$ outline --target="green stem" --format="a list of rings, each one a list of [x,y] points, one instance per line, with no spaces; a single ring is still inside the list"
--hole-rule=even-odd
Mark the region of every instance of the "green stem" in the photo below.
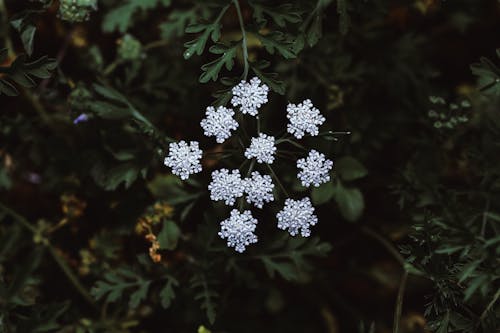
[[[493,298],[489,304],[487,306],[483,312],[480,317],[480,321],[483,321],[486,317],[488,313],[493,306],[498,300],[500,297],[500,287],[496,292]]]
[[[266,164],[270,171],[273,177],[277,183],[280,188],[286,196],[288,199],[290,196],[277,176],[272,168],[269,164]]]
[[[248,55],[247,38],[242,14],[239,2],[238,0],[233,0],[237,13],[242,35],[242,46],[244,65],[243,80],[247,80],[248,73],[249,69]]]
[[[13,210],[1,203],[0,204],[0,209],[12,217],[23,226],[33,233],[37,232],[36,228],[25,219],[25,218],[18,214]]]
[[[57,253],[54,247],[47,241],[46,244],[56,262],[75,288],[90,305],[95,306],[93,299],[83,286],[67,264]],[[1,203],[0,204],[0,209],[12,217],[23,226],[27,229],[33,233],[37,233],[38,231],[28,220],[10,208]]]
[[[397,297],[395,310],[394,315],[393,329],[393,333],[399,333],[400,331],[400,324],[402,312],[402,308],[407,279],[408,277],[408,272],[405,270],[402,275],[400,284]]]
[[[103,71],[103,76],[109,76],[117,67],[117,66],[121,64],[121,61],[119,60],[115,60],[107,66]]]
[[[15,58],[15,52],[14,52],[12,40],[10,39],[9,32],[9,27],[7,10],[5,5],[5,1],[4,0],[0,0],[0,21],[1,19],[3,25],[2,28],[2,32],[4,40],[5,46],[7,49],[8,54],[9,58]]]
[[[402,268],[406,270],[406,264],[405,260],[391,242],[390,242],[382,236],[373,230],[367,227],[362,227],[361,230],[363,233],[379,242],[394,258],[402,267]]]
[[[54,259],[68,279],[72,284],[75,288],[81,295],[90,305],[95,306],[94,300],[91,295],[90,295],[74,273],[64,260],[58,255],[54,247],[49,245],[50,252]]]

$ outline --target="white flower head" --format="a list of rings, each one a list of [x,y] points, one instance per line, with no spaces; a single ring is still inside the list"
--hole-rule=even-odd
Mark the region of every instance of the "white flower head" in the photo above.
[[[247,195],[246,199],[248,203],[253,204],[258,208],[262,208],[263,204],[274,200],[273,191],[274,185],[270,176],[268,175],[261,175],[259,172],[255,171],[251,173],[251,177],[244,180],[245,188],[245,192]]]
[[[177,143],[170,143],[169,148],[169,154],[164,160],[165,165],[172,168],[172,173],[178,176],[183,180],[188,179],[190,174],[193,174],[201,172],[202,168],[200,161],[202,157],[202,151],[199,147],[199,143],[196,141],[192,141],[188,144],[183,140]]]
[[[234,107],[239,106],[242,113],[251,115],[256,116],[260,107],[268,102],[267,96],[269,91],[269,87],[263,83],[261,86],[261,81],[258,77],[253,77],[250,82],[242,81],[232,89],[233,96],[231,102]]]
[[[301,180],[302,185],[306,187],[310,186],[312,183],[316,188],[321,184],[329,181],[330,177],[329,173],[333,166],[333,162],[325,157],[325,155],[315,150],[311,150],[306,158],[299,159],[297,162],[297,168],[302,169],[298,174],[298,179]]]
[[[234,205],[236,199],[243,196],[245,187],[244,182],[241,178],[239,170],[232,170],[230,173],[228,169],[223,168],[223,169],[212,171],[212,180],[208,187],[210,191],[210,196],[211,200],[215,201],[224,200],[226,205]]]
[[[322,125],[326,119],[321,115],[319,110],[313,106],[311,100],[307,99],[301,103],[297,105],[293,104],[288,104],[287,109],[287,118],[289,119],[289,123],[287,127],[287,131],[298,139],[301,139],[307,132],[312,136],[316,136],[319,134],[319,130],[318,126]]]
[[[245,152],[245,157],[248,159],[256,158],[258,163],[264,163],[271,164],[274,162],[276,149],[275,144],[275,137],[260,133],[259,137],[255,137],[251,139],[250,147],[247,148]]]
[[[258,241],[257,237],[254,233],[255,229],[256,229],[257,219],[253,218],[250,211],[246,210],[241,213],[237,210],[233,209],[230,214],[230,217],[220,223],[221,228],[218,234],[222,239],[227,239],[227,247],[234,247],[236,251],[241,253],[245,251],[246,247],[247,246]]]
[[[232,109],[220,106],[216,109],[212,106],[206,107],[206,118],[202,119],[200,123],[205,135],[209,137],[214,135],[217,143],[221,143],[231,136],[231,130],[236,130],[238,127],[238,123],[233,117],[235,113]]]
[[[299,233],[304,237],[310,236],[310,226],[317,224],[318,220],[317,216],[314,213],[314,208],[311,203],[310,199],[306,197],[300,200],[286,199],[284,208],[276,215],[278,222],[278,229],[287,230],[293,237]]]

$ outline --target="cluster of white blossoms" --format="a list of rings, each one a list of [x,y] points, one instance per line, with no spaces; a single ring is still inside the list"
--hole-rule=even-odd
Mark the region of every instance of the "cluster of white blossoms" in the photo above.
[[[209,137],[215,137],[216,143],[222,143],[231,137],[233,131],[237,130],[240,125],[234,118],[236,110],[257,117],[260,108],[268,101],[269,88],[254,76],[249,82],[243,81],[233,88],[231,103],[235,110],[220,106],[216,108],[211,106],[206,108],[206,117],[200,123],[205,135]],[[265,204],[275,200],[273,178],[269,175],[263,174],[252,170],[255,163],[251,163],[247,177],[243,179],[238,169],[230,170],[223,168],[212,172],[212,179],[208,187],[212,201],[222,201],[229,206],[235,205],[237,199],[241,199],[240,204],[242,209],[245,198],[247,203],[261,209]],[[299,234],[304,237],[311,236],[310,227],[318,223],[310,198],[306,197],[299,200],[286,199],[284,208],[276,214],[278,229],[287,230],[292,237]],[[239,211],[233,208],[229,218],[221,222],[219,236],[227,241],[227,245],[234,248],[237,252],[244,252],[247,246],[258,241],[254,232],[258,223],[249,210]],[[287,107],[287,117],[289,121],[287,132],[299,139],[306,135],[315,136],[319,135],[319,127],[326,120],[308,99],[296,105],[291,103]],[[192,174],[200,172],[202,152],[199,148],[198,142],[192,140],[188,145],[184,140],[177,143],[171,143],[168,156],[164,164],[172,168],[172,173],[186,179]],[[329,181],[333,162],[327,159],[325,155],[313,149],[306,158],[297,160],[298,178],[304,187],[316,186]],[[261,164],[266,164],[284,192],[286,192],[271,167],[274,161],[277,150],[276,146],[279,142],[290,141],[289,139],[276,140],[273,136],[258,132],[258,136],[251,138],[249,146],[244,150],[244,156]]]
[[[259,208],[262,208],[264,204],[274,200],[273,192],[274,186],[272,182],[272,178],[268,175],[262,175],[257,171],[253,171],[250,178],[246,178],[244,181],[244,186],[247,197],[247,202],[254,205]]]
[[[199,147],[199,143],[195,141],[191,141],[188,145],[184,140],[177,143],[170,143],[169,148],[169,155],[164,160],[164,164],[172,168],[172,173],[178,176],[183,180],[188,179],[190,175],[201,172],[202,168],[200,161],[202,157],[202,151]]]
[[[252,137],[250,147],[247,148],[244,154],[247,159],[257,158],[256,159],[258,163],[263,163],[272,164],[275,158],[274,156],[276,152],[275,141],[275,137],[260,133],[258,137]]]
[[[232,170],[230,173],[228,169],[223,168],[223,169],[212,171],[212,180],[208,187],[210,192],[210,196],[211,200],[216,201],[224,200],[226,205],[234,205],[236,199],[244,195],[245,185],[241,177],[239,170]]]
[[[316,215],[314,215],[314,208],[311,203],[310,199],[307,197],[300,200],[286,199],[285,202],[285,206],[277,215],[279,229],[286,230],[293,236],[297,235],[299,232],[304,237],[310,236],[310,231],[309,227],[317,224],[318,220]]]
[[[206,110],[206,118],[203,119],[200,124],[203,129],[206,136],[211,137],[211,136],[215,137],[217,143],[222,143],[231,136],[231,130],[236,130],[238,127],[238,122],[233,118],[234,114],[235,114],[233,110],[222,106],[220,106],[216,109],[210,105]]]
[[[333,161],[326,159],[325,155],[313,149],[311,150],[306,158],[299,159],[297,162],[297,168],[302,169],[298,174],[298,177],[301,182],[303,186],[308,187],[312,185],[316,187],[320,186],[321,184],[329,181],[330,177],[329,173],[333,166]]]
[[[257,237],[254,233],[256,228],[257,220],[252,216],[250,211],[246,210],[241,213],[237,210],[233,209],[230,214],[229,218],[221,222],[221,229],[218,234],[222,239],[226,239],[228,247],[234,247],[236,251],[241,253],[245,251],[246,248],[249,244],[257,242]]]
[[[298,139],[301,139],[307,132],[312,136],[316,136],[319,134],[319,130],[318,126],[322,125],[326,119],[321,115],[319,110],[313,106],[311,100],[307,99],[301,103],[297,105],[293,104],[288,104],[287,109],[287,117],[290,122],[287,126],[287,131]]]
[[[240,111],[244,114],[248,114],[252,116],[257,116],[259,108],[268,102],[267,96],[269,91],[269,87],[263,83],[261,86],[261,79],[255,77],[250,80],[250,82],[242,81],[236,86],[232,90],[233,98],[232,96],[231,104],[235,107],[240,107]]]

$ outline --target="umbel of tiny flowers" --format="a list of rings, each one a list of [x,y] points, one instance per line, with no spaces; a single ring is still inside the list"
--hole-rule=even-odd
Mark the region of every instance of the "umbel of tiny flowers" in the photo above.
[[[258,163],[264,163],[271,164],[274,162],[276,150],[275,143],[275,137],[260,133],[258,137],[252,137],[250,147],[247,148],[244,154],[247,159],[257,158],[256,159]]]
[[[297,168],[302,169],[298,174],[298,178],[301,182],[303,186],[308,187],[312,184],[317,188],[321,184],[329,181],[330,177],[329,173],[333,166],[333,161],[326,159],[325,155],[313,149],[311,150],[306,158],[299,159],[297,162]]]
[[[241,213],[238,210],[234,209],[230,212],[230,217],[220,223],[221,230],[218,234],[222,239],[226,239],[228,247],[234,247],[236,251],[241,253],[245,251],[246,246],[257,242],[257,237],[254,233],[255,229],[256,229],[257,219],[253,218],[250,211],[246,210]]]
[[[239,170],[232,170],[230,173],[228,169],[223,168],[223,169],[212,171],[212,180],[208,187],[210,192],[210,196],[211,200],[215,201],[224,200],[226,205],[234,205],[236,199],[243,196],[245,188],[244,182],[241,178]]]
[[[284,208],[276,215],[278,222],[278,229],[287,230],[293,236],[297,235],[300,231],[301,236],[305,237],[309,237],[311,233],[309,227],[318,223],[318,219],[314,212],[315,210],[311,203],[310,199],[307,197],[300,200],[286,199]]]
[[[268,97],[269,87],[263,83],[261,86],[261,81],[258,77],[253,77],[250,82],[242,81],[231,90],[233,95],[231,103],[234,107],[240,107],[240,111],[244,114],[248,114],[252,116],[256,116],[260,107],[268,102]]]
[[[188,179],[190,175],[201,172],[202,168],[200,161],[202,157],[202,151],[199,147],[199,143],[196,141],[192,141],[188,144],[183,140],[177,143],[170,143],[168,156],[164,160],[164,164],[172,169],[172,173],[178,176],[183,180]]]
[[[273,191],[274,185],[270,176],[268,175],[262,175],[257,171],[253,171],[250,177],[245,179],[244,182],[246,198],[247,202],[254,205],[259,208],[263,208],[263,204],[274,200]]]
[[[289,123],[287,126],[287,131],[298,139],[301,139],[307,132],[312,136],[316,136],[319,134],[319,130],[318,126],[322,125],[326,119],[321,115],[319,110],[313,106],[311,100],[307,99],[301,103],[297,105],[293,104],[288,104],[287,109],[287,118],[289,119]]]
[[[222,143],[231,136],[231,130],[236,130],[238,127],[238,123],[233,117],[235,113],[232,109],[227,108],[223,106],[219,106],[216,110],[213,106],[209,106],[206,110],[206,118],[201,120],[200,124],[204,131],[205,136],[214,136],[217,143]]]

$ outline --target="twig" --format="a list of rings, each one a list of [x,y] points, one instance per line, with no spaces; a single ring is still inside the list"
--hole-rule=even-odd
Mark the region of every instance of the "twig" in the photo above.
[[[239,2],[238,0],[233,0],[237,13],[242,35],[242,45],[243,57],[244,65],[243,80],[247,80],[248,73],[249,69],[248,54],[247,40],[245,26],[244,28],[244,23],[242,14]]]
[[[405,260],[391,242],[390,242],[381,235],[379,234],[375,231],[365,226],[361,228],[361,231],[366,235],[374,239],[380,243],[394,258],[402,267],[404,270],[405,268],[405,264],[406,264]]]
[[[94,300],[93,299],[83,286],[67,264],[59,255],[56,250],[54,246],[47,240],[44,244],[48,247],[54,259],[66,276],[70,281],[75,288],[81,295],[90,305],[95,306]],[[1,203],[0,204],[0,209],[2,210],[12,217],[23,226],[27,229],[33,233],[38,233],[38,230],[25,218],[10,208]]]
[[[270,171],[273,177],[279,186],[280,188],[286,196],[288,199],[290,196],[282,184],[272,168],[269,164],[266,164]]]
[[[9,58],[15,58],[15,54],[12,41],[9,36],[9,31],[8,16],[7,11],[4,0],[0,0],[0,19],[3,23],[2,32],[4,35],[4,40],[5,46],[7,49],[8,54]]]
[[[493,298],[489,303],[483,312],[480,317],[480,321],[483,321],[486,317],[487,314],[500,297],[500,287],[496,292]]]
[[[397,297],[394,315],[393,329],[393,333],[399,333],[400,331],[400,323],[401,319],[403,302],[405,289],[408,276],[408,273],[405,269],[401,278],[400,284]]]

